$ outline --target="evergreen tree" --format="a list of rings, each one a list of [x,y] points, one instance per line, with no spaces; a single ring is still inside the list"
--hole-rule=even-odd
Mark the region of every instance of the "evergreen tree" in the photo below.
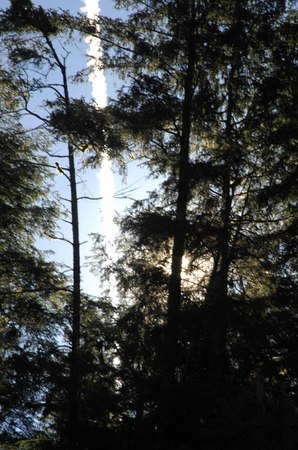
[[[4,311],[14,318],[12,322],[4,320],[5,340],[11,340],[0,364],[5,376],[0,392],[15,383],[18,387],[18,397],[4,395],[6,420],[1,428],[12,437],[12,427],[27,427],[19,435],[37,438],[25,444],[39,447],[94,449],[100,444],[106,449],[246,449],[295,449],[298,439],[295,408],[297,404],[297,316],[296,294],[297,164],[295,152],[295,19],[290,2],[226,0],[220,2],[195,0],[117,0],[116,6],[128,9],[128,19],[99,18],[106,67],[115,70],[125,83],[104,111],[70,95],[65,46],[59,54],[56,38],[77,28],[84,33],[98,35],[97,24],[33,6],[32,2],[11,2],[11,8],[2,14],[1,26],[6,35],[4,41],[16,75],[0,72],[9,89],[3,91],[2,112],[13,112],[19,105],[15,89],[29,113],[31,94],[49,89],[56,95],[46,103],[49,115],[33,112],[49,132],[67,145],[68,168],[56,163],[56,167],[71,184],[73,271],[66,310],[69,320],[54,310],[51,301],[62,297],[62,283],[53,277],[52,268],[34,248],[34,232],[52,226],[47,215],[53,211],[42,207],[39,199],[46,194],[41,184],[34,187],[49,163],[35,154],[34,147],[18,124],[13,134],[3,130],[3,167],[7,167],[7,177],[3,176],[4,211],[3,244]],[[116,156],[124,147],[147,167],[149,174],[161,180],[159,187],[144,200],[135,202],[121,221],[119,248],[122,255],[111,269],[117,273],[119,294],[123,299],[117,315],[107,302],[90,298],[81,293],[75,153],[92,149],[88,162],[98,164],[104,151]],[[71,349],[63,354],[50,341],[62,323]],[[42,429],[42,412],[57,433],[50,443],[35,435]],[[55,69],[60,76],[59,84],[48,82],[45,75]],[[15,271],[9,272],[11,259],[16,259]],[[20,305],[29,310],[26,322]],[[20,419],[25,410],[28,423]],[[58,366],[61,375],[52,376]],[[39,389],[28,382],[34,379]]]
[[[30,0],[22,4],[12,1],[9,9],[4,12],[2,20],[3,26],[11,42],[6,39],[9,58],[22,81],[21,91],[24,101],[24,107],[30,114],[30,102],[32,93],[42,90],[46,87],[54,91],[63,104],[65,110],[67,111],[70,101],[69,97],[68,82],[65,61],[59,54],[51,40],[66,27],[58,24],[58,15],[53,12],[48,15],[41,7],[36,8]],[[78,419],[79,410],[78,403],[80,388],[80,378],[78,365],[80,341],[80,328],[81,278],[80,251],[76,178],[73,145],[68,141],[68,160],[69,164],[68,175],[57,161],[56,168],[69,180],[71,196],[71,217],[73,256],[72,304],[71,313],[72,317],[71,336],[69,406],[69,425],[68,436],[74,449],[78,446]],[[45,83],[48,69],[53,72],[53,68],[57,68],[60,75],[59,87],[61,85],[61,93],[57,87],[57,83]],[[43,119],[41,114],[31,113],[39,119],[46,123],[48,119]],[[33,76],[38,68],[39,77]]]
[[[45,428],[42,418],[52,383],[51,370],[57,360],[58,348],[57,340],[62,324],[62,313],[65,286],[63,277],[58,274],[54,264],[48,262],[46,256],[36,248],[36,239],[54,231],[54,223],[58,212],[56,204],[48,198],[50,176],[47,159],[39,156],[40,146],[44,143],[39,141],[38,145],[34,134],[26,133],[20,122],[20,117],[16,112],[20,104],[15,85],[1,62],[0,73],[1,85],[0,108],[1,112],[0,127],[1,192],[0,215],[0,265],[1,325],[0,358],[1,377],[0,388],[1,407],[0,420],[0,438],[3,445],[19,438],[31,437]]]
[[[134,257],[126,259],[126,268],[121,277],[127,285],[127,278],[139,286],[143,295],[149,283],[154,291],[152,274],[160,269],[168,280],[152,300],[164,307],[167,295],[166,319],[160,354],[160,398],[156,401],[159,411],[159,448],[172,449],[184,444],[196,447],[204,442],[205,448],[220,448],[224,438],[228,447],[256,446],[260,435],[255,435],[247,442],[244,431],[240,436],[240,442],[219,427],[224,405],[236,395],[243,399],[242,389],[248,389],[252,398],[255,394],[251,379],[265,376],[263,370],[266,358],[273,364],[278,356],[264,352],[261,359],[256,358],[256,349],[250,353],[252,366],[237,359],[246,345],[245,338],[239,348],[240,327],[246,322],[250,332],[264,324],[261,311],[255,306],[258,298],[266,311],[279,289],[274,273],[280,250],[291,235],[295,222],[293,211],[285,203],[283,181],[287,186],[286,200],[293,204],[294,181],[293,122],[287,111],[293,110],[294,96],[293,29],[291,5],[283,2],[202,2],[198,1],[158,2],[119,1],[116,5],[132,9],[127,20],[101,20],[101,27],[105,30],[106,48],[112,50],[111,59],[107,54],[106,63],[125,79],[125,84],[110,108],[128,136],[128,146],[146,165],[150,172],[167,177],[162,186],[148,201],[136,203],[123,223],[123,231],[127,231],[132,243],[130,249]],[[269,329],[263,328],[259,344],[265,347],[272,341],[271,317],[267,317]],[[247,302],[254,318],[251,322],[240,313]],[[192,288],[183,279],[183,271],[195,280]],[[134,256],[141,252],[144,263],[138,263]],[[187,270],[183,269],[183,259],[189,260]],[[260,448],[271,444],[259,441]],[[138,294],[134,300],[138,305],[141,298]],[[261,426],[269,426],[265,418]]]
[[[111,349],[113,337],[108,325],[110,318],[109,309],[105,303],[96,305],[95,301],[82,293],[81,282],[81,266],[79,228],[79,215],[77,185],[77,165],[75,159],[75,151],[85,151],[88,146],[98,150],[97,162],[100,160],[100,152],[105,143],[102,129],[104,118],[100,111],[88,104],[82,99],[72,99],[69,94],[72,83],[83,77],[81,72],[72,77],[68,73],[68,48],[73,38],[73,20],[69,14],[36,7],[29,1],[22,3],[12,1],[9,9],[2,13],[2,28],[6,34],[3,40],[8,61],[16,83],[24,112],[37,121],[38,126],[52,139],[64,146],[67,155],[57,154],[56,159],[62,158],[59,162],[51,159],[52,164],[69,183],[70,197],[64,201],[70,206],[70,213],[66,221],[71,227],[71,239],[61,238],[72,246],[72,275],[69,279],[68,300],[65,310],[64,333],[60,337],[68,351],[60,356],[60,374],[53,382],[52,388],[47,400],[45,416],[52,419],[53,429],[57,432],[55,444],[57,448],[94,448],[98,438],[102,440],[108,449],[110,437],[113,433],[111,425],[107,420],[111,410],[116,407],[112,391],[114,377],[112,365],[113,353]],[[44,96],[46,91],[52,93],[43,103],[33,110],[32,105],[36,99],[36,93]],[[95,401],[108,402],[106,406],[102,405],[97,416]],[[89,330],[93,323],[97,331]],[[50,230],[46,235],[56,237]],[[49,144],[45,151],[51,154]],[[99,318],[104,310],[105,315],[104,319]],[[67,164],[60,164],[66,158]]]

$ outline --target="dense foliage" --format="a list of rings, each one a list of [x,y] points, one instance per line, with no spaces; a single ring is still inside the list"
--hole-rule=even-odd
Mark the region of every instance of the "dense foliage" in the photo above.
[[[2,65],[0,71],[1,83],[0,156],[1,166],[0,209],[1,232],[0,243],[1,341],[0,345],[1,377],[0,386],[1,412],[0,437],[1,443],[20,437],[30,437],[39,428],[53,380],[51,374],[55,368],[58,345],[57,340],[62,324],[64,278],[37,248],[35,239],[53,231],[54,222],[57,217],[57,205],[49,199],[49,186],[48,182],[50,175],[46,158],[36,157],[40,148],[42,136],[38,137],[39,145],[35,144],[37,137],[26,132],[19,122],[20,118],[15,112],[20,104],[14,84]]]
[[[35,7],[27,0],[18,9],[12,0],[10,10],[3,12],[2,34],[13,73],[1,71],[5,84],[0,112],[4,126],[12,114],[17,132],[1,131],[3,193],[1,277],[4,281],[1,308],[4,329],[0,365],[3,378],[0,386],[3,442],[22,448],[98,449],[218,450],[225,449],[293,450],[298,446],[297,400],[297,154],[296,31],[294,3],[281,1],[202,0],[116,0],[116,6],[127,11],[124,19],[99,18],[98,24],[60,12]],[[118,278],[118,311],[107,300],[86,297],[81,291],[76,182],[74,156],[83,150],[92,166],[100,163],[104,151],[115,157],[138,159],[159,184],[144,200],[134,202],[119,221],[119,260],[108,269]],[[28,92],[43,91],[48,77],[28,77],[33,66],[41,75],[56,70],[62,78],[61,85],[47,84],[58,95],[46,104],[50,115],[42,115],[44,130],[67,143],[74,256],[73,276],[66,297],[52,268],[34,248],[34,233],[42,233],[53,215],[52,205],[40,202],[47,194],[41,181],[48,166],[28,136],[24,139],[16,112],[22,99],[28,112]],[[124,82],[103,111],[83,99],[70,99],[65,46],[59,55],[55,39],[60,36],[77,37],[77,33],[99,35],[104,49],[103,64]],[[58,351],[56,332],[70,345],[67,352]],[[14,384],[16,396],[4,394]],[[29,33],[37,46],[23,40]],[[103,250],[98,246],[98,259],[103,260]],[[21,429],[14,433],[13,424]]]

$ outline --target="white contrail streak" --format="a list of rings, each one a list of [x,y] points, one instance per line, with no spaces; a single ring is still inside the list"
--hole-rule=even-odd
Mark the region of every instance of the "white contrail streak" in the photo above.
[[[101,39],[90,36],[86,38],[86,42],[88,45],[88,55],[90,59],[87,64],[91,69],[89,76],[89,81],[91,82],[92,90],[92,95],[94,99],[95,104],[101,108],[107,106],[107,98],[106,81],[105,77],[104,72],[100,67],[99,63],[102,56],[102,50],[100,40]],[[81,11],[86,13],[87,18],[92,20],[96,18],[100,13],[99,0],[82,0],[85,6],[81,8]],[[99,26],[97,26],[98,30],[99,33]]]
[[[97,175],[100,186],[100,191],[102,198],[102,210],[103,216],[101,230],[101,234],[105,236],[105,242],[108,255],[111,260],[115,260],[115,254],[114,245],[117,228],[113,220],[115,215],[114,188],[114,177],[112,169],[112,161],[104,153],[101,167]],[[107,104],[107,91],[105,75],[103,70],[100,66],[100,62],[102,55],[102,51],[100,39],[90,36],[85,39],[88,45],[88,54],[89,58],[88,65],[90,68],[89,80],[92,87],[92,96],[94,100],[94,104],[100,108],[104,108]],[[99,0],[82,0],[85,6],[81,7],[82,12],[86,13],[87,17],[92,20],[99,16],[100,12]]]

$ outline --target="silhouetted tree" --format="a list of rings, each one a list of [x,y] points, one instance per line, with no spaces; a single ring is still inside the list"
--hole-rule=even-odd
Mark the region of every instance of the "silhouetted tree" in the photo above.
[[[141,306],[144,292],[154,292],[154,273],[159,274],[159,281],[165,277],[155,298],[156,310],[166,312],[166,318],[159,317],[165,328],[160,347],[160,398],[154,402],[159,411],[159,449],[179,448],[182,444],[219,449],[225,432],[219,428],[224,405],[247,388],[254,397],[253,379],[260,384],[265,360],[275,361],[278,357],[269,353],[258,361],[254,350],[250,352],[252,365],[246,365],[238,345],[244,318],[240,312],[247,303],[253,312],[254,320],[246,324],[251,332],[262,323],[260,345],[265,346],[274,340],[264,325],[261,312],[256,305],[261,297],[264,309],[270,298],[274,298],[279,289],[275,271],[279,253],[291,235],[296,222],[292,207],[295,177],[293,120],[290,113],[294,104],[293,20],[290,2],[246,2],[238,1],[212,2],[188,1],[140,2],[131,0],[116,2],[119,7],[131,8],[128,18],[121,20],[101,19],[100,23],[106,45],[106,64],[126,80],[110,107],[128,137],[128,149],[140,158],[151,174],[164,177],[165,181],[147,201],[136,202],[123,223],[123,230],[132,243],[124,248],[134,256],[125,259],[120,281],[131,295],[132,286],[138,286],[133,302]],[[236,445],[226,432],[229,446],[255,445],[259,437],[247,444],[244,432]],[[287,187],[287,204],[282,194],[284,183]],[[243,368],[246,374],[243,378],[237,376]],[[269,329],[272,320],[267,316]],[[245,348],[245,338],[240,347]]]

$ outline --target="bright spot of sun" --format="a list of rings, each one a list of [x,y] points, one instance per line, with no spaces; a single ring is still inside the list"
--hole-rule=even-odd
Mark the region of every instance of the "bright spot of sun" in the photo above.
[[[202,286],[206,284],[210,274],[211,266],[211,261],[210,257],[202,257],[198,260],[193,260],[185,253],[182,260],[182,269],[181,273],[182,285],[184,288],[193,289],[197,289],[198,285]]]
[[[212,266],[212,260],[210,255],[206,256],[202,256],[201,258],[193,260],[189,254],[185,253],[182,260],[181,281],[182,289],[186,289],[191,291],[195,291],[197,292],[206,287],[208,282]],[[171,270],[171,260],[163,258],[161,262],[164,271],[170,276]]]

